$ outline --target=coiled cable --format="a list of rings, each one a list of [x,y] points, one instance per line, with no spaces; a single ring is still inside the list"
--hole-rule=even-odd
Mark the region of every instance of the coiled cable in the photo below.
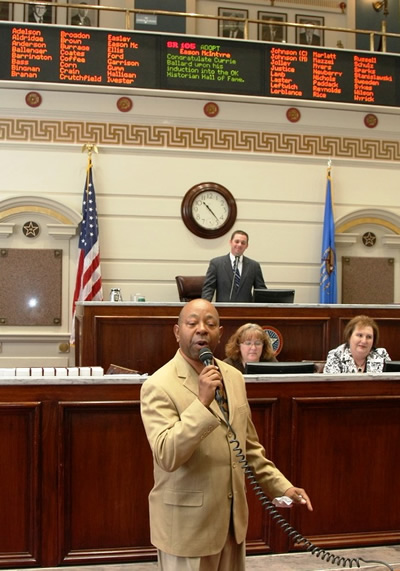
[[[353,568],[353,565],[360,569],[360,561],[367,564],[374,564],[381,565],[392,571],[394,571],[390,565],[382,561],[376,560],[367,560],[363,558],[350,558],[334,554],[322,548],[316,546],[311,541],[307,539],[287,522],[285,518],[279,513],[272,502],[264,493],[260,485],[256,479],[237,438],[235,432],[230,424],[222,404],[220,392],[217,389],[215,398],[223,414],[228,427],[232,434],[232,438],[229,441],[248,480],[250,485],[266,511],[268,512],[271,518],[290,538],[295,544],[304,544],[307,551],[323,560],[339,566]]]

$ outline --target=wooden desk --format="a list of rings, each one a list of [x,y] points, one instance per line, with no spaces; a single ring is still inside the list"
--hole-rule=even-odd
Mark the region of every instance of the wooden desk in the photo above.
[[[184,304],[150,303],[81,302],[77,304],[76,349],[76,366],[102,366],[106,372],[111,363],[146,373],[152,373],[168,361],[175,353],[177,345],[173,332],[173,327]],[[247,322],[255,322],[263,326],[272,326],[282,334],[283,347],[278,359],[282,361],[300,361],[304,359],[314,361],[324,361],[329,350],[342,343],[343,330],[349,319],[360,314],[366,314],[375,319],[380,329],[380,345],[387,349],[392,359],[400,360],[400,305],[363,306],[335,305],[314,305],[216,304],[224,330],[223,338],[216,352],[217,357],[224,358],[224,347],[230,336],[237,328]]]
[[[155,559],[155,551],[150,542],[147,496],[153,484],[152,458],[141,421],[139,404],[140,380],[130,376],[80,379],[54,378],[21,380],[0,378],[0,452],[1,456],[0,517],[0,568],[118,563]],[[320,547],[346,547],[400,543],[400,497],[394,489],[400,469],[400,383],[393,374],[379,376],[365,375],[342,376],[276,377],[268,381],[253,379],[247,383],[248,395],[256,427],[267,454],[292,482],[305,488],[311,496],[315,510],[311,513],[301,508],[281,511],[294,527]],[[270,519],[249,489],[250,522],[247,539],[248,554],[295,551],[287,536]]]

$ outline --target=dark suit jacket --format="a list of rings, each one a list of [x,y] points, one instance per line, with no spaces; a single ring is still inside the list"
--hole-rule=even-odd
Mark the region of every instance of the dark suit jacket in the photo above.
[[[80,18],[78,14],[75,14],[71,19],[71,25],[78,25],[87,26],[91,26],[91,21],[89,17],[87,16],[84,17],[83,22]]]
[[[229,254],[215,258],[210,261],[202,291],[202,298],[211,301],[216,290],[216,302],[235,302],[248,303],[253,301],[253,288],[266,288],[261,268],[259,263],[249,258],[243,256],[243,265],[239,288],[233,291],[232,300],[230,297],[233,275],[233,271]]]
[[[265,41],[282,42],[283,40],[283,29],[281,26],[277,26],[273,27],[274,34],[273,35],[269,25],[264,25],[262,29],[262,40]]]
[[[236,33],[235,35],[231,35],[231,31],[226,29],[223,30],[223,37],[227,37],[240,38],[240,39],[244,38],[244,32],[242,29],[238,28],[237,30],[236,28]]]
[[[305,33],[300,33],[300,37],[299,40],[301,44],[315,45],[319,45],[321,44],[321,40],[319,35],[315,34],[312,34],[311,41],[309,44],[307,41],[306,33],[304,32]]]

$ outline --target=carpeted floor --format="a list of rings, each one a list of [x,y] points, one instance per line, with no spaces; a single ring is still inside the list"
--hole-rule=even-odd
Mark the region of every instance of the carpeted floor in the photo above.
[[[400,571],[400,545],[335,550],[330,552],[334,556],[338,556],[336,560],[326,558],[316,557],[309,553],[284,554],[247,557],[246,562],[246,571],[324,571],[331,571],[341,569],[364,569],[370,571]],[[98,565],[73,566],[52,568],[47,568],[46,571],[157,571],[157,563],[153,562],[143,563]],[[387,563],[386,566],[377,562]],[[36,567],[34,571],[39,571]],[[22,571],[30,571],[26,569]]]

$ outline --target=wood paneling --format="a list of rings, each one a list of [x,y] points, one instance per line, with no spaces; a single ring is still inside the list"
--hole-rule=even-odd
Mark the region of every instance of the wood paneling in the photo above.
[[[102,366],[106,371],[111,363],[148,373],[152,373],[168,361],[175,353],[177,345],[173,332],[173,328],[183,304],[164,304],[92,303],[77,304],[76,357],[76,366]],[[227,306],[216,304],[224,331],[221,342],[215,353],[217,357],[224,358],[224,347],[230,336],[237,328],[247,322],[255,322],[264,327],[272,326],[281,332],[283,339],[283,347],[279,357],[279,361],[299,361],[303,360],[324,361],[329,350],[342,343],[343,330],[348,320],[359,314],[366,314],[376,319],[380,329],[380,345],[386,347],[392,359],[400,359],[400,306],[326,306],[320,305],[259,306],[252,304]]]
[[[109,384],[97,379],[85,384],[21,385],[14,379],[11,385],[0,384],[0,479],[0,568],[53,567],[65,564],[86,564],[137,561],[155,559],[155,550],[150,543],[147,497],[153,482],[152,457],[141,422],[139,402],[140,386],[127,377],[126,381]],[[312,375],[308,379],[282,378],[267,381],[253,380],[247,383],[247,391],[255,425],[267,454],[293,483],[309,491],[315,509],[311,514],[304,509],[281,510],[282,515],[299,531],[322,548],[400,543],[400,497],[392,493],[388,507],[387,486],[400,471],[400,382],[386,375],[358,379]],[[293,544],[262,508],[250,487],[248,494],[250,514],[247,548],[249,553],[283,552],[304,548]]]
[[[140,416],[139,402],[135,401],[122,402],[80,403],[60,403],[62,435],[60,443],[63,470],[61,476],[60,500],[62,504],[60,527],[63,531],[63,563],[79,563],[96,553],[104,560],[130,560],[140,552],[140,546],[150,546],[147,498],[152,483],[151,457]]]
[[[123,360],[125,366],[144,373],[149,371],[149,362],[154,358],[157,363],[165,363],[172,357],[177,347],[176,339],[173,333],[173,326],[176,322],[175,318],[168,316],[138,316],[131,317],[123,316],[119,317],[99,316],[95,321],[94,351],[95,351],[94,359],[102,363],[115,363],[120,365]],[[85,337],[83,337],[82,345],[85,345]]]
[[[40,519],[40,507],[41,501],[39,484],[40,476],[40,468],[39,459],[40,449],[39,431],[40,409],[39,403],[29,402],[6,402],[1,399],[0,412],[0,518],[0,564],[5,567],[11,567],[18,563],[28,566],[33,566],[39,563],[39,529],[37,524]]]
[[[262,506],[252,489],[252,486],[247,482],[249,510],[251,514],[247,536],[247,547],[253,553],[265,553],[272,550],[271,543],[271,528],[269,518],[266,519]],[[276,399],[265,399],[262,398],[252,401],[252,413],[254,424],[256,425],[259,436],[262,441],[265,448],[267,457],[271,457],[273,448],[274,439],[273,437],[276,433],[276,428],[274,425],[276,418],[274,411],[276,403]]]
[[[381,393],[370,397],[340,396],[297,399],[294,406],[295,427],[294,444],[297,454],[293,457],[295,481],[310,482],[307,488],[318,508],[318,518],[309,517],[302,511],[298,516],[299,525],[308,538],[317,542],[322,538],[325,545],[354,544],[356,537],[358,545],[384,541],[388,532],[398,529],[400,521],[399,514],[388,508],[388,495],[387,482],[398,472],[400,464],[394,452],[400,443],[400,397],[388,397]]]

